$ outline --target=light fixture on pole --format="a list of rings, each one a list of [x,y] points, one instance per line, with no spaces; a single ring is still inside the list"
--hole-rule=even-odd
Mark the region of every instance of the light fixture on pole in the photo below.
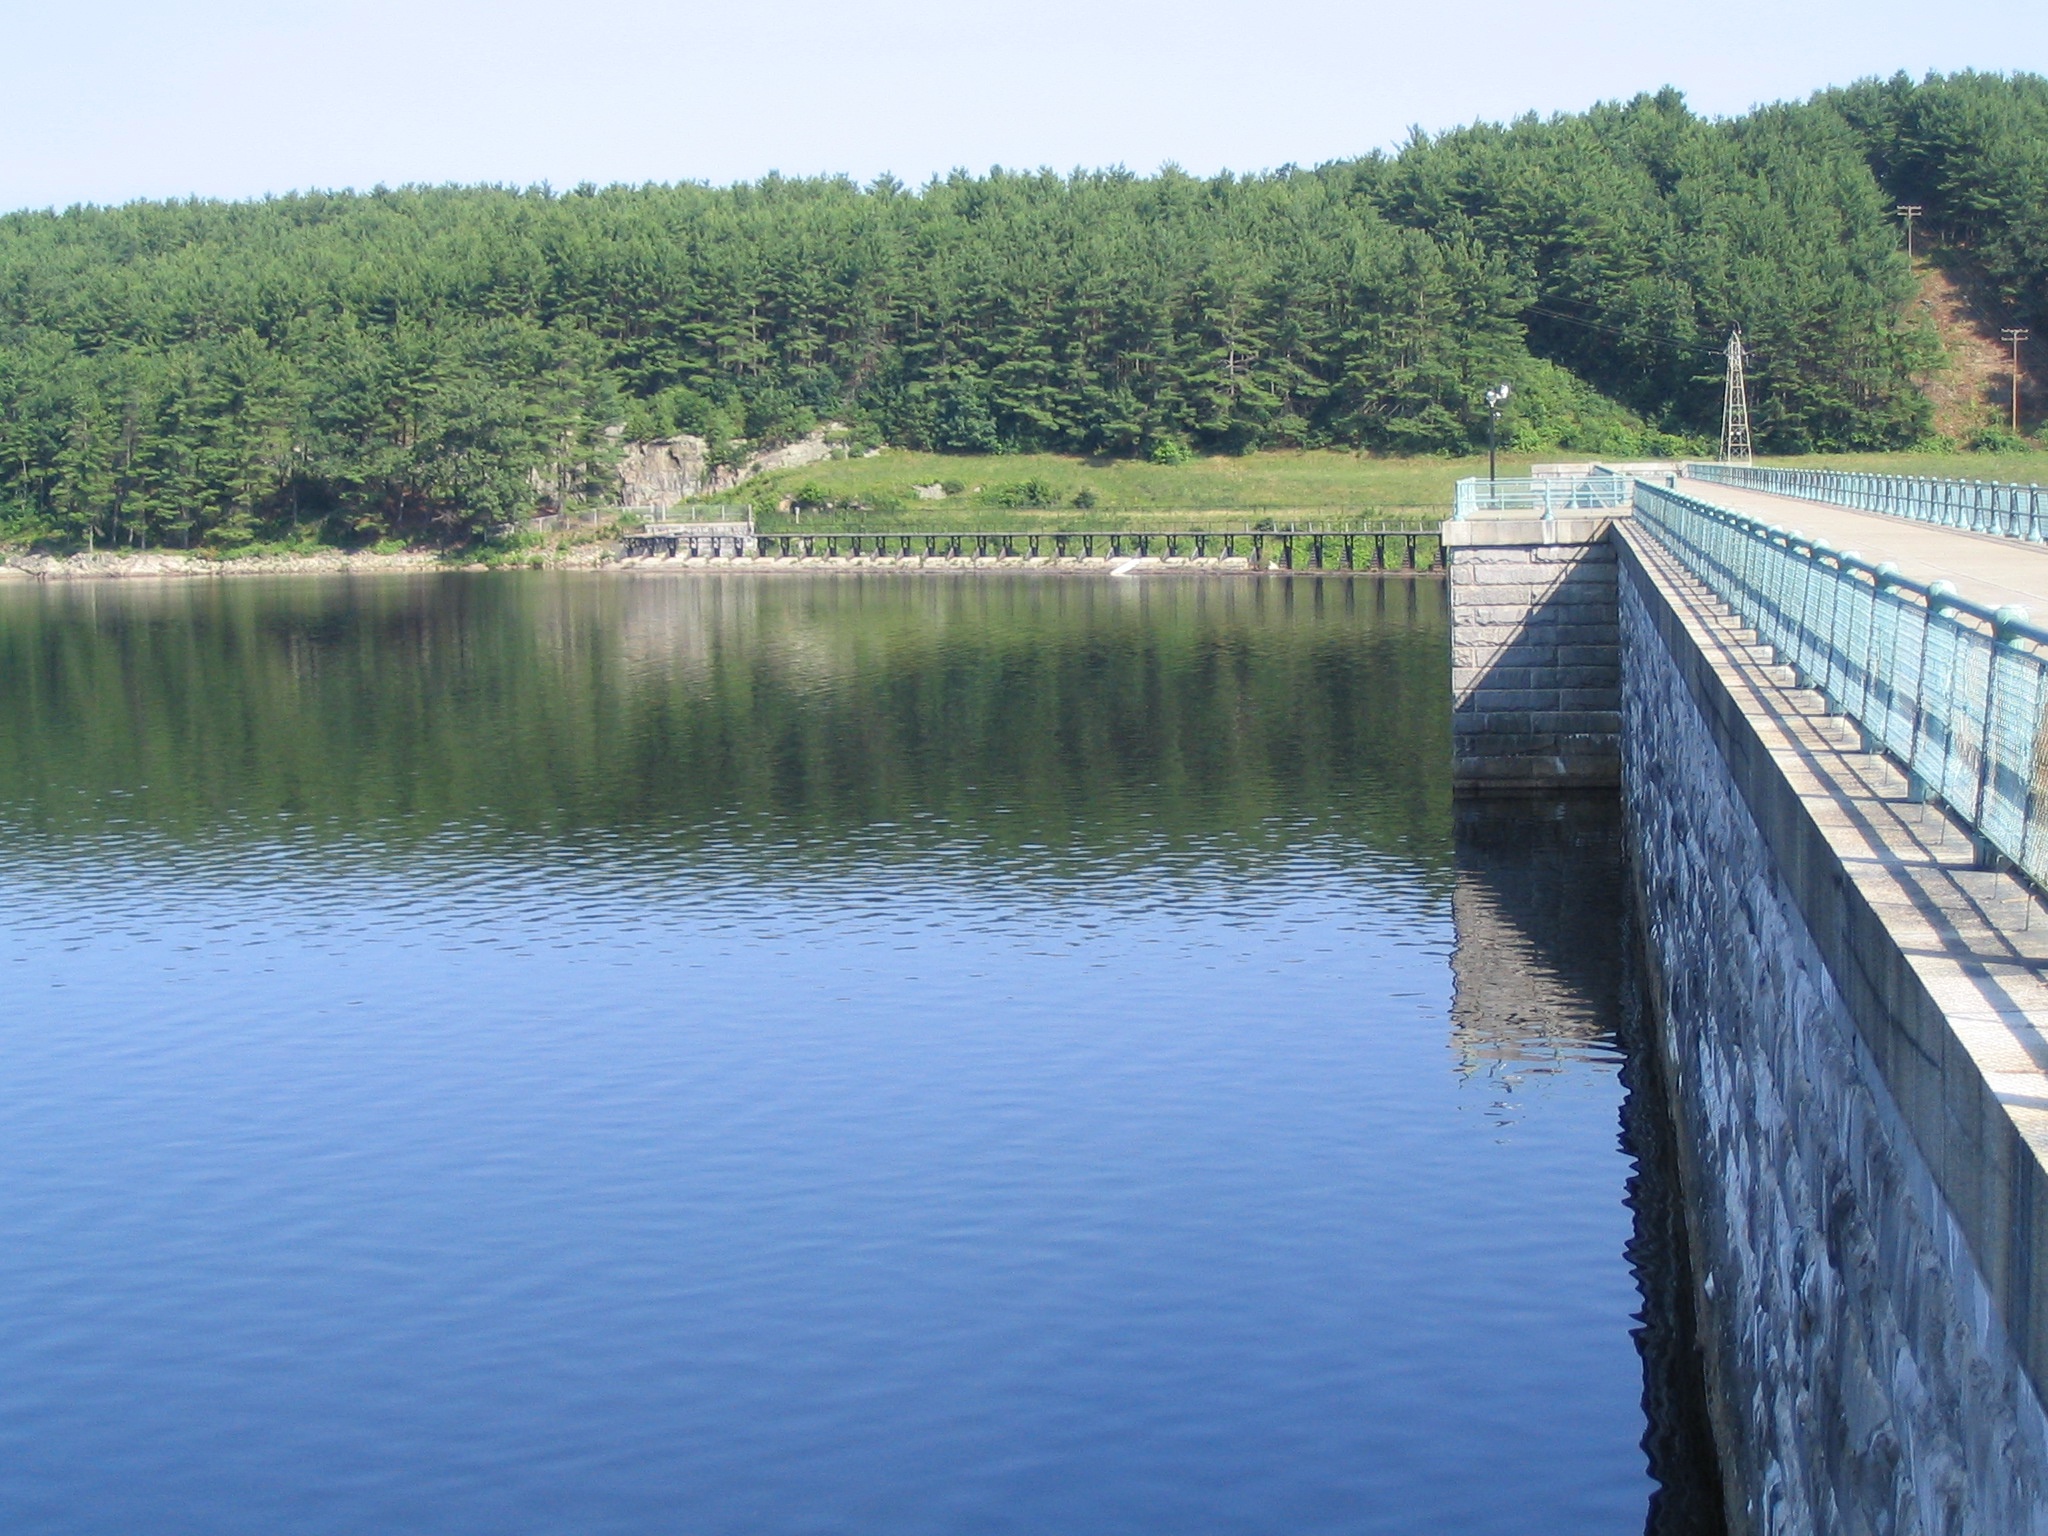
[[[1504,382],[1485,390],[1484,398],[1489,412],[1489,485],[1496,481],[1497,431],[1501,416],[1501,408],[1511,394],[1511,386]]]

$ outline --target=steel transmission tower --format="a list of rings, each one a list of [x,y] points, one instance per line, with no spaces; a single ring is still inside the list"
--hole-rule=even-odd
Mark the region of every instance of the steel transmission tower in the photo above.
[[[1739,328],[1731,332],[1726,351],[1726,376],[1723,430],[1720,457],[1721,462],[1747,465],[1753,462],[1751,435],[1745,376],[1745,355]]]

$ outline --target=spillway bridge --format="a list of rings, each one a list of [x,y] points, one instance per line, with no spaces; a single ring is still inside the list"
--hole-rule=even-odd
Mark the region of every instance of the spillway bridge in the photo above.
[[[656,525],[626,536],[622,542],[627,558],[689,561],[735,567],[762,562],[822,561],[904,565],[940,562],[995,564],[1082,564],[1130,559],[1303,572],[1428,572],[1442,569],[1442,540],[1435,528],[1114,530],[974,531],[846,531],[757,533],[748,528],[679,528]]]

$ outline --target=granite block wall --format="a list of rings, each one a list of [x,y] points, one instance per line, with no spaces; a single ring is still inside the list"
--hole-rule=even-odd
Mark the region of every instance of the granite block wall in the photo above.
[[[1633,535],[1617,534],[1624,797],[1660,1039],[1677,1118],[1709,1389],[1732,1525],[1739,1534],[1900,1533],[1982,1536],[2048,1533],[2048,1427],[2029,1365],[2028,1319],[2039,1303],[2031,1259],[2015,1264],[2013,1248],[2035,1244],[2032,1178],[1989,1124],[1971,1148],[1937,1142],[1943,1097],[1989,1098],[1966,1053],[1933,1043],[1943,1026],[1914,987],[1913,956],[1895,950],[1882,913],[1860,909],[1855,881],[1787,773],[1788,756],[1754,732],[1758,714],[1801,712],[1789,694],[1746,716],[1672,599],[1673,577]],[[1921,1046],[1894,1048],[1914,1030]]]
[[[1527,543],[1455,544],[1458,529],[1469,535],[1473,525],[1447,525],[1453,657],[1453,781],[1460,789],[1506,791],[1615,786],[1620,781],[1619,669],[1614,550],[1604,539],[1605,525],[1575,542]],[[1513,529],[1493,528],[1494,537],[1516,537]]]

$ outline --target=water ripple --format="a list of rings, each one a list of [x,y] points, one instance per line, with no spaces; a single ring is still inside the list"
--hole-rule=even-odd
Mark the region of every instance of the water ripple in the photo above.
[[[1139,598],[1065,583],[580,583],[540,576],[476,584],[454,605],[435,583],[273,586],[0,598],[0,667],[19,727],[0,739],[0,1037],[9,1067],[0,1116],[0,1526],[28,1532],[1439,1532],[1637,1531],[1647,1498],[1611,1024],[1585,938],[1533,919],[1498,863],[1465,862],[1439,778],[1445,706],[1440,589],[1332,583],[1316,604],[1230,581],[1159,585]],[[1478,910],[1538,992],[1494,1008],[1460,938]],[[1556,1048],[1511,1085],[1471,1063],[1541,1038]]]

